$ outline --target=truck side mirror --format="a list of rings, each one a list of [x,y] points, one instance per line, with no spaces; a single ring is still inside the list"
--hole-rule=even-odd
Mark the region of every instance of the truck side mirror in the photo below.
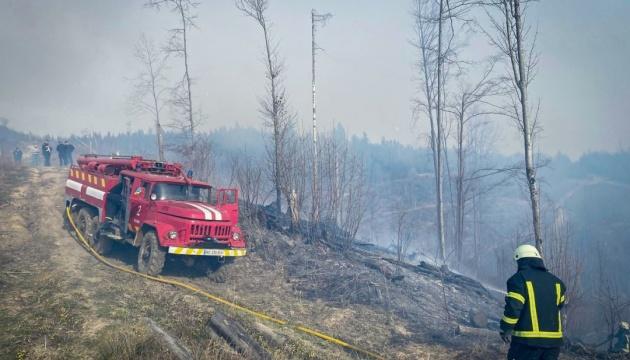
[[[153,201],[157,200],[157,194],[153,193],[150,195],[150,199]]]

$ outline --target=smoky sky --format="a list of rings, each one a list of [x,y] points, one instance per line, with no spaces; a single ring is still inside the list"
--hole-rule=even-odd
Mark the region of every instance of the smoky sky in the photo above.
[[[132,49],[142,33],[159,44],[166,42],[168,29],[177,26],[177,17],[166,9],[159,11],[145,8],[142,1],[119,0],[97,1],[71,0],[0,0],[0,117],[8,118],[13,129],[60,136],[91,131],[112,132],[151,128],[151,118],[129,112],[130,80],[140,71]],[[304,1],[271,0],[269,11],[273,34],[286,65],[284,80],[291,106],[298,116],[298,128],[308,132],[311,116],[311,44],[310,9],[333,13],[334,17],[318,34],[318,42],[325,50],[318,56],[318,119],[324,129],[341,123],[352,135],[366,133],[372,140],[395,139],[407,144],[424,145],[425,123],[412,121],[411,100],[416,94],[414,61],[418,54],[408,41],[413,37],[412,2],[407,0],[385,1],[347,0]],[[538,143],[541,150],[550,154],[561,152],[574,157],[588,151],[616,151],[630,146],[630,77],[627,64],[630,57],[630,1],[545,0],[531,5],[528,20],[538,30],[537,47],[540,57],[537,77],[531,88],[531,98],[540,104],[539,118],[543,131]],[[197,28],[190,33],[190,51],[194,106],[203,112],[203,130],[235,125],[261,127],[258,98],[265,92],[262,34],[253,22],[241,14],[230,0],[203,1],[198,9]],[[499,152],[512,153],[521,150],[518,134],[507,119],[493,119]],[[179,62],[172,61],[169,74],[173,82],[179,75]],[[471,45],[471,52],[489,52],[489,46]]]

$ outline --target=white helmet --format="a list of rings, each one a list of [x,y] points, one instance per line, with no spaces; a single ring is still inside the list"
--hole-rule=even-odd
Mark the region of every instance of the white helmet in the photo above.
[[[517,247],[514,253],[514,261],[518,260],[522,258],[537,258],[541,259],[542,258],[539,252],[534,246],[527,244],[523,245],[521,245]]]

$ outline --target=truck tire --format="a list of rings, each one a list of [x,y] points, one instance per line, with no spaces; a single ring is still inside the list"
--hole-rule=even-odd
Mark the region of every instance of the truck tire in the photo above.
[[[98,216],[92,217],[93,224],[96,224],[97,230],[89,240],[91,245],[95,251],[101,255],[106,255],[110,253],[112,248],[112,240],[100,234],[97,224],[99,224]]]
[[[162,271],[165,262],[166,252],[159,244],[155,231],[151,230],[143,234],[138,254],[138,258],[137,267],[139,272],[151,275],[158,275]]]
[[[111,240],[98,235],[98,225],[99,223],[97,215],[92,215],[92,212],[87,208],[81,208],[78,213],[77,218],[77,227],[90,246],[98,253],[104,255],[110,252],[112,245]]]

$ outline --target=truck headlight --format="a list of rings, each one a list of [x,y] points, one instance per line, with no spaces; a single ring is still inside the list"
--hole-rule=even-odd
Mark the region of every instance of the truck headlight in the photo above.
[[[237,241],[238,240],[240,239],[240,234],[237,232],[233,232],[232,235],[232,239]]]
[[[177,238],[177,232],[175,231],[171,231],[167,233],[168,238],[172,240],[173,240]]]

